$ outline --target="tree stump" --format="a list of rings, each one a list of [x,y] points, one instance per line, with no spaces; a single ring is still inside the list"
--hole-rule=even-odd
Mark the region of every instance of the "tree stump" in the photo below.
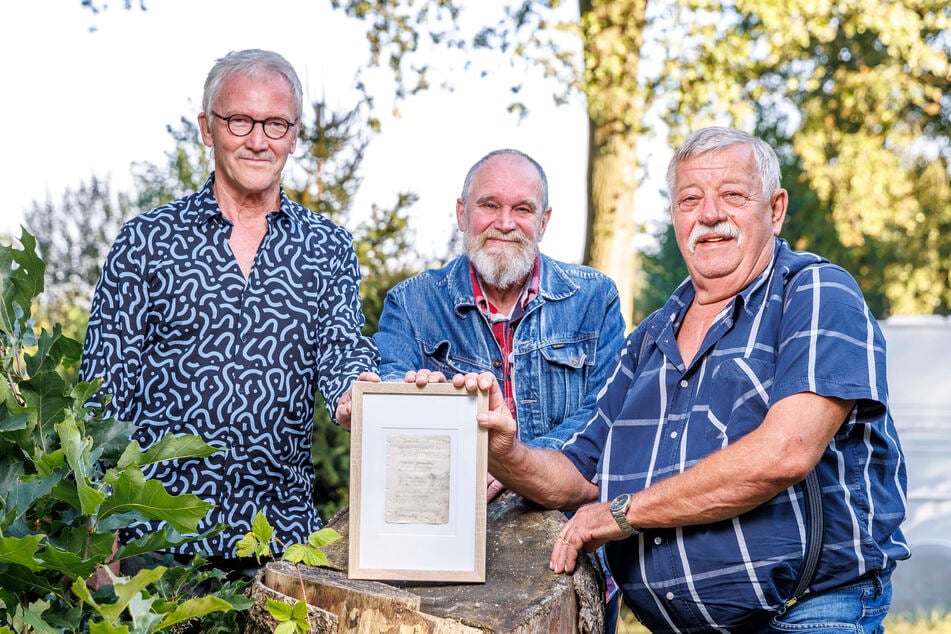
[[[340,512],[328,523],[344,537],[324,549],[330,561],[330,568],[299,567],[284,561],[268,563],[252,589],[259,602],[252,611],[250,632],[273,631],[274,623],[262,607],[267,595],[293,604],[301,597],[301,577],[317,634],[377,633],[482,634],[489,632],[520,634],[578,633],[601,634],[604,626],[604,578],[584,554],[579,557],[579,565],[572,575],[556,575],[548,569],[551,547],[566,518],[558,511],[546,511],[507,491],[487,506],[486,580],[484,584],[350,580],[347,575],[349,520],[348,508]]]

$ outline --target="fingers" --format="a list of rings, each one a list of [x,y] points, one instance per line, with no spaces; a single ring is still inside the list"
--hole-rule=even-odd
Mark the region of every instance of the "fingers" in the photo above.
[[[490,372],[477,373],[457,374],[453,376],[452,382],[457,387],[464,387],[470,391],[482,390],[491,392],[494,389],[498,389],[498,385],[496,381],[495,375]]]
[[[486,501],[488,502],[495,498],[500,492],[504,490],[504,485],[489,473],[487,479],[487,488]]]
[[[570,524],[566,524],[555,540],[552,551],[550,561],[550,569],[557,574],[566,573],[571,573],[574,569],[577,562],[578,552],[580,545],[572,542]]]
[[[337,407],[335,409],[335,419],[340,426],[349,431],[351,429],[352,407],[352,398],[350,390],[338,401]]]
[[[415,371],[408,371],[404,376],[404,381],[408,383],[415,383],[418,387],[423,387],[429,383],[441,383],[446,382],[446,377],[442,372],[436,371],[432,371],[428,369],[422,369]]]
[[[380,383],[380,377],[375,373],[367,371],[363,371],[358,377],[358,380],[376,383]]]

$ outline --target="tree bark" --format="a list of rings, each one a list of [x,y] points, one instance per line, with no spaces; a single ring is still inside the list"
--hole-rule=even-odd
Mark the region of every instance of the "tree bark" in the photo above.
[[[486,584],[354,581],[347,577],[349,515],[346,508],[329,522],[344,538],[324,548],[330,562],[330,568],[299,567],[307,600],[320,620],[311,619],[316,632],[339,634],[365,632],[411,632],[441,634],[481,634],[488,632],[522,634],[603,632],[603,578],[586,556],[579,556],[579,566],[572,575],[556,575],[547,569],[551,546],[565,519],[561,512],[541,510],[513,493],[505,493],[489,505],[487,512]],[[291,604],[302,596],[297,567],[287,562],[269,563],[255,586],[260,605],[266,593],[281,595]],[[253,632],[271,631],[273,624],[257,608]]]
[[[611,276],[618,286],[622,314],[629,329],[633,326],[634,304],[640,281],[640,264],[634,246],[636,227],[634,195],[639,185],[641,168],[637,151],[637,141],[642,131],[645,102],[644,89],[638,84],[638,72],[646,15],[647,0],[579,0],[585,69],[584,89],[588,102],[589,132],[587,177],[588,210],[584,262]]]

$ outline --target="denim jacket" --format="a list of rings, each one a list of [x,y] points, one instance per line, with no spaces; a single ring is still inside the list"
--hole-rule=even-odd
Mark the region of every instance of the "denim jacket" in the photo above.
[[[530,302],[514,333],[512,364],[516,410],[520,439],[530,445],[558,448],[593,415],[597,394],[607,377],[624,339],[624,323],[620,312],[617,288],[611,279],[592,268],[562,263],[542,255],[538,296]],[[396,285],[387,294],[375,339],[381,358],[380,373],[382,380],[402,380],[406,371],[424,368],[443,372],[449,379],[456,373],[491,371],[502,383],[500,350],[487,319],[475,304],[467,256],[460,256],[441,269],[425,271]]]

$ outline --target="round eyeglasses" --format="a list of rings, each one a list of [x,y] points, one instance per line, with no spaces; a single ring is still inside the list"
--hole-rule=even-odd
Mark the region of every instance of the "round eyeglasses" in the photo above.
[[[268,138],[276,140],[284,137],[290,128],[298,122],[290,122],[283,118],[279,117],[271,117],[261,120],[256,119],[244,114],[236,114],[226,117],[212,111],[212,115],[219,119],[225,121],[230,132],[234,135],[239,137],[243,137],[248,135],[253,131],[254,125],[260,123],[264,133]]]

